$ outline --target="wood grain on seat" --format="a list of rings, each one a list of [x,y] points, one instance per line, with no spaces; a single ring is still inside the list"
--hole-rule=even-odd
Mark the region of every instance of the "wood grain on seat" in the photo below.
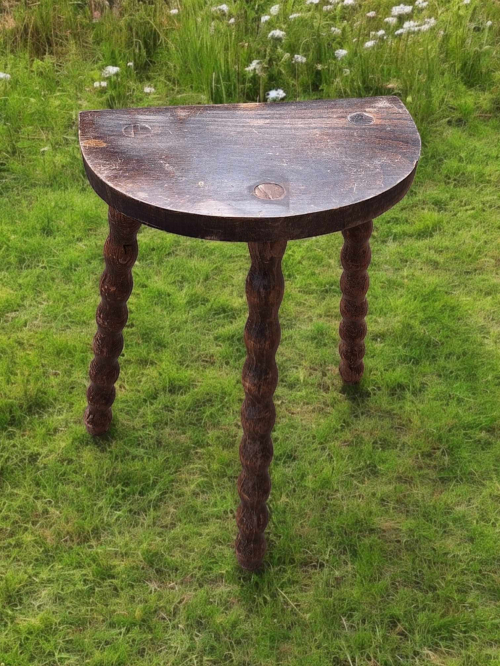
[[[374,218],[390,208],[405,195],[412,182],[420,153],[420,139],[416,126],[402,102],[397,97],[374,97],[362,99],[325,100],[274,104],[242,104],[89,111],[80,113],[80,143],[87,175],[96,193],[115,209],[148,225],[181,235],[225,241],[267,241],[296,239],[338,231]]]

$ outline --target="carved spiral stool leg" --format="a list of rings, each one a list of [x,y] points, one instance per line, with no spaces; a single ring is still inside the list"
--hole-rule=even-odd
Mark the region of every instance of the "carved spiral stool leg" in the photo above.
[[[340,309],[342,319],[339,329],[341,341],[339,347],[339,351],[341,359],[339,370],[342,378],[347,384],[354,384],[360,382],[364,371],[363,359],[365,352],[364,340],[367,330],[365,319],[368,311],[368,304],[366,296],[369,285],[369,278],[367,270],[370,263],[371,255],[369,241],[373,228],[373,222],[370,221],[343,231],[344,243],[341,253],[341,262],[344,270],[342,274],[340,283],[342,294]]]
[[[241,502],[237,512],[237,523],[239,530],[235,548],[238,560],[242,567],[249,570],[256,570],[261,566],[266,549],[264,533],[269,517],[266,502],[270,493],[271,483],[268,469],[273,456],[271,433],[275,420],[275,411],[273,396],[278,380],[278,373],[275,358],[281,335],[278,314],[284,291],[284,281],[281,269],[281,262],[286,246],[286,241],[248,243],[251,257],[251,266],[246,283],[246,292],[249,309],[249,314],[245,329],[245,340],[247,355],[242,374],[242,379],[245,395],[241,413],[243,435],[240,446],[240,458],[243,468],[238,480],[238,490]]]
[[[123,338],[122,331],[127,321],[128,311],[126,303],[132,291],[133,283],[131,269],[137,259],[138,249],[136,237],[141,223],[122,214],[110,207],[108,216],[109,224],[109,234],[104,247],[105,269],[101,277],[100,286],[101,301],[97,309],[96,318],[98,329],[93,342],[93,349],[95,356],[91,363],[89,374],[91,382],[87,391],[88,405],[84,415],[85,426],[91,435],[102,435],[107,431],[111,423],[112,413],[111,407],[115,398],[115,389],[114,385],[118,378],[120,370],[117,360],[123,349]]]

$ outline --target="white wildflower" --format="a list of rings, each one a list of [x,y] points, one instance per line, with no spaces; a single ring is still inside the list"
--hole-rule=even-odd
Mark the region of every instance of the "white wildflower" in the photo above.
[[[283,31],[278,29],[274,29],[276,30],[272,30],[268,35],[269,40],[270,39],[283,40],[286,35],[287,34]]]
[[[227,4],[221,4],[221,5],[213,7],[212,6],[212,10],[213,12],[217,12],[228,15],[229,9],[229,8]]]
[[[306,62],[306,57],[305,57],[301,55],[294,55],[293,59],[292,60],[293,63],[302,64]]]
[[[332,34],[336,35],[340,35],[342,31],[338,28],[336,27],[332,27],[331,30]]]
[[[286,93],[281,89],[274,89],[272,90],[267,92],[266,95],[267,100],[270,102],[278,101],[286,97]]]
[[[301,16],[301,14],[299,13],[294,13],[289,16],[290,21],[291,20],[293,20]]]
[[[416,0],[415,5],[415,7],[424,9],[423,8],[427,7],[428,3],[428,1],[422,0]]]
[[[367,48],[372,48],[377,43],[376,40],[370,40],[366,42],[365,41],[364,48],[369,49]]]
[[[253,60],[251,64],[245,68],[245,71],[249,72],[253,72],[254,70],[259,76],[262,72],[262,65],[260,60]]]
[[[347,55],[348,51],[344,49],[337,49],[334,54],[337,60],[341,60],[343,58]]]
[[[366,14],[366,17],[371,18],[372,18],[376,17],[376,13],[375,11],[371,11]]]
[[[235,24],[235,18],[231,18],[230,20],[229,18],[228,24],[231,25]]]
[[[9,80],[11,79],[11,75],[7,73],[1,72],[0,73],[0,80]]]
[[[306,4],[308,5],[313,4],[318,4],[319,2],[319,0],[306,0]]]
[[[133,69],[134,67],[134,63],[131,61],[127,63],[127,67],[128,67]]]
[[[271,16],[269,15],[263,15],[261,18],[261,23],[264,23],[270,20]]]
[[[435,26],[437,22],[435,18],[426,18],[424,22],[424,25],[420,26],[420,31],[424,32]]]
[[[411,5],[407,5],[401,4],[402,5],[393,6],[391,12],[392,16],[398,16],[407,14],[411,13],[413,8]]]
[[[397,18],[395,17],[388,17],[384,19],[384,22],[388,23],[390,25],[395,25],[397,22]]]
[[[381,29],[374,34],[379,37],[385,37],[386,35],[386,34],[385,30]]]
[[[108,84],[107,83],[106,81],[97,81],[93,83],[95,89],[96,88],[106,88]]]
[[[416,22],[411,20],[412,21],[405,21],[403,25],[403,29],[408,32],[416,32],[420,28],[420,24]]]
[[[355,5],[355,0],[344,0],[342,4],[346,6],[351,6]]]
[[[426,18],[423,24],[415,21],[405,21],[402,28],[395,31],[395,35],[402,35],[408,33],[422,32],[426,32],[436,24],[436,19],[432,18]]]
[[[115,66],[108,66],[103,69],[101,74],[104,78],[108,78],[115,75],[116,74],[120,71],[120,68]]]
[[[463,0],[463,3],[462,4],[466,5],[470,4],[470,1],[472,0]]]
[[[492,22],[491,20],[488,20],[485,25],[487,26],[485,27],[491,27],[493,23]],[[2,78],[1,75],[0,78]]]
[[[144,92],[145,93],[150,94],[155,92],[155,88],[151,86],[145,86],[143,90]]]
[[[323,6],[323,11],[326,12],[331,11],[335,9],[335,6],[330,4]]]
[[[169,11],[171,12],[168,12],[172,15],[177,15],[179,13],[179,9],[175,8]]]
[[[280,8],[280,6],[281,5],[277,4],[273,6],[272,6],[269,11],[272,16],[276,16],[279,12]]]

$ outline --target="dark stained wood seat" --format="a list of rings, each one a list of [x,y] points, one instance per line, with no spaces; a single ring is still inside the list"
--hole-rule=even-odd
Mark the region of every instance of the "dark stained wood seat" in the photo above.
[[[225,241],[265,241],[295,239],[334,232],[379,216],[400,200],[411,185],[420,151],[420,138],[412,118],[400,100],[394,96],[369,98],[273,104],[243,104],[91,111],[80,113],[80,141],[88,177],[97,194],[115,209],[150,226],[181,235]]]
[[[340,257],[343,270],[341,278],[339,373],[345,383],[357,384],[363,376],[366,326],[372,220],[396,204],[409,190],[420,154],[420,136],[409,113],[397,97],[372,98],[272,104],[248,104],[91,111],[80,113],[80,142],[87,175],[96,192],[109,204],[109,234],[104,247],[105,269],[100,282],[101,301],[97,310],[97,332],[94,338],[85,424],[91,435],[103,435],[110,426],[124,330],[128,318],[127,301],[133,288],[132,269],[138,255],[137,234],[142,223],[173,233],[212,240],[248,242],[251,260],[246,286],[249,314],[244,333],[247,355],[242,375],[245,398],[241,413],[243,435],[240,446],[242,470],[237,483],[241,501],[236,517],[239,532],[235,546],[239,563],[250,571],[261,567],[266,547],[264,533],[269,517],[266,504],[271,485],[268,469],[274,452],[271,435],[275,419],[273,396],[279,378],[275,358],[280,339],[278,312],[285,288],[280,264],[288,241],[342,230],[344,241]]]

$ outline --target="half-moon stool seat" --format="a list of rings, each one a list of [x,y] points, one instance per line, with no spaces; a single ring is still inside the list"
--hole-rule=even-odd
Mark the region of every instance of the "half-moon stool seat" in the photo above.
[[[269,467],[273,453],[271,434],[275,419],[273,396],[279,377],[274,357],[280,340],[278,313],[284,290],[281,262],[287,241],[341,231],[344,237],[341,284],[340,375],[348,385],[360,382],[364,367],[370,239],[373,219],[391,208],[406,195],[414,177],[420,153],[420,137],[409,112],[397,97],[367,98],[272,104],[243,104],[89,111],[80,114],[80,144],[87,176],[94,190],[109,206],[109,234],[104,247],[105,269],[100,282],[101,301],[96,312],[98,329],[94,339],[85,423],[91,435],[104,435],[110,425],[123,340],[122,331],[128,318],[127,301],[133,288],[131,270],[139,252],[136,237],[141,223],[171,233],[210,240],[248,242],[252,264],[245,284],[249,310],[244,337],[248,355],[243,370],[244,401],[241,416],[243,433],[240,449],[242,471],[237,482],[241,503],[237,512],[238,535],[235,548],[239,562],[245,569],[257,570],[262,564],[266,546],[264,532],[269,517],[266,502],[270,492]]]

